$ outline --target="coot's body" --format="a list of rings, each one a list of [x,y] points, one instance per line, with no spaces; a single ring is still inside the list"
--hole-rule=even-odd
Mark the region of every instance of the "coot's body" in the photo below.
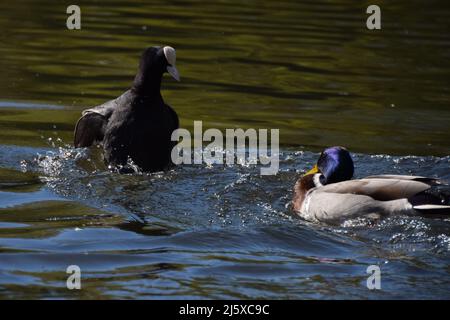
[[[170,154],[174,144],[171,140],[171,135],[174,130],[178,128],[178,118],[174,110],[164,103],[161,96],[149,97],[142,97],[136,94],[132,91],[128,91],[121,98],[125,100],[112,114],[105,129],[105,135],[103,140],[104,154],[105,160],[109,165],[116,166],[127,163],[128,157],[140,168],[145,171],[157,171],[164,170],[171,162]]]
[[[179,80],[178,72],[175,68],[175,52],[173,48],[167,47],[162,48],[154,47],[145,50],[140,63],[139,70],[132,87],[119,97],[106,103],[91,109],[85,110],[82,117],[78,122],[75,131],[75,139],[74,143],[76,147],[88,147],[98,140],[103,145],[105,162],[112,167],[126,167],[130,160],[143,171],[157,171],[164,170],[172,164],[171,157],[171,151],[175,143],[171,141],[172,132],[179,127],[179,121],[176,112],[169,106],[165,104],[160,92],[161,81],[163,74],[166,70]]]

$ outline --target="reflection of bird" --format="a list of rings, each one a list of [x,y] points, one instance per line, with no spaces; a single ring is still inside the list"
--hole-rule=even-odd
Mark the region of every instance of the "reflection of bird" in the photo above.
[[[341,147],[332,147],[323,151],[316,165],[301,178],[297,182],[294,187],[293,208],[296,213],[307,220],[317,222],[337,223],[347,219],[360,217],[379,218],[387,215],[400,214],[450,214],[450,206],[442,204],[442,200],[437,196],[426,192],[434,185],[441,184],[438,179],[415,176],[389,175],[372,176],[357,180],[351,180],[354,169],[352,158],[347,150]]]
[[[169,72],[179,82],[179,75],[175,66],[176,54],[172,47],[150,47],[143,52],[138,71],[131,88],[117,98],[96,107],[82,111],[82,116],[76,124],[74,140],[75,147],[89,147],[96,141],[103,143],[105,163],[114,167],[126,165],[129,159],[143,171],[158,171],[163,170],[172,164],[171,159],[171,151],[175,143],[171,141],[172,132],[179,127],[179,121],[176,112],[169,106],[165,104],[160,92],[162,77],[165,72]]]

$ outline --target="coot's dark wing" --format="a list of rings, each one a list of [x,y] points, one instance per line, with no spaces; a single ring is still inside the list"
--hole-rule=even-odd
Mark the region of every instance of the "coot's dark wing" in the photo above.
[[[78,121],[75,128],[74,139],[74,145],[76,148],[81,147],[88,147],[95,143],[94,142],[103,140],[104,132],[104,128],[108,120],[103,115],[93,112],[88,112],[83,114],[83,115]]]
[[[75,128],[74,139],[74,147],[88,147],[97,141],[101,142],[103,140],[106,126],[115,109],[120,105],[125,105],[129,103],[133,96],[130,90],[128,90],[120,96],[103,104],[90,109],[87,109],[82,112],[82,116],[78,121]]]
[[[112,114],[119,104],[123,103],[128,98],[129,93],[128,91],[116,99],[107,102],[103,104],[90,109],[87,109],[82,112],[82,117],[78,121],[75,128],[74,137],[74,147],[88,147],[97,141],[99,142],[103,140],[105,128]]]

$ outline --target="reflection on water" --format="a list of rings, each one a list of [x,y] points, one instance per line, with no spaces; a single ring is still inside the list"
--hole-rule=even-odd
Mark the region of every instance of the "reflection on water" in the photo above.
[[[370,31],[365,28],[366,5],[348,1],[233,1],[169,3],[165,1],[117,1],[80,3],[82,11],[82,31],[65,30],[66,2],[24,0],[0,2],[1,71],[0,82],[0,298],[343,298],[450,298],[450,220],[419,217],[395,217],[369,227],[366,221],[351,221],[340,227],[315,226],[292,216],[287,206],[295,179],[317,159],[317,151],[327,145],[344,145],[354,151],[358,177],[385,172],[437,176],[450,179],[449,83],[450,59],[450,5],[444,1],[433,1],[433,6],[417,1],[382,1],[382,31]],[[72,141],[72,130],[81,110],[117,96],[130,85],[140,54],[145,45],[170,44],[177,49],[182,82],[164,79],[164,97],[179,113],[182,127],[192,128],[193,120],[203,120],[205,127],[279,128],[282,147],[280,173],[276,176],[259,176],[259,167],[183,166],[166,173],[122,175],[106,172],[97,150],[75,150],[64,145]],[[82,268],[83,290],[75,292],[65,289],[66,266],[77,263]],[[372,292],[365,287],[367,265],[381,265],[383,291]]]
[[[121,94],[131,84],[140,54],[147,45],[169,44],[176,48],[183,82],[177,83],[168,78],[164,80],[164,97],[180,114],[182,126],[190,128],[193,120],[203,119],[208,127],[236,127],[281,128],[281,141],[283,145],[317,147],[340,144],[360,152],[426,155],[445,155],[449,154],[450,90],[448,78],[450,70],[450,5],[445,1],[435,1],[432,6],[416,1],[401,2],[382,1],[382,31],[370,31],[365,28],[366,5],[347,1],[246,1],[217,1],[206,4],[202,1],[189,1],[178,5],[160,1],[141,1],[126,4],[122,1],[90,1],[82,5],[82,31],[65,30],[66,2],[24,0],[19,2],[4,1],[0,4],[1,54],[0,96],[2,100],[27,101],[68,106],[61,110],[22,110],[13,105],[0,111],[1,140],[9,144],[42,146],[38,132],[48,136],[55,128],[65,141],[71,141],[73,124],[83,108],[101,103]]]

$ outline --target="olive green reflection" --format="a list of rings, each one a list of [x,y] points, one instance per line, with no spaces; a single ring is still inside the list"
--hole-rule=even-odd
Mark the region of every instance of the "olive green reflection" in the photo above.
[[[4,107],[0,108],[0,144],[45,146],[45,139],[56,135],[67,143],[71,143],[73,126],[81,110],[117,96],[131,84],[141,50],[148,45],[168,44],[176,47],[182,82],[177,83],[167,78],[163,83],[165,100],[176,109],[181,118],[181,126],[191,129],[193,120],[204,120],[204,127],[229,128],[280,128],[282,146],[318,150],[327,145],[345,145],[354,151],[370,153],[430,155],[448,155],[450,150],[449,111],[450,94],[449,75],[450,69],[449,25],[450,2],[441,0],[429,6],[419,1],[398,2],[378,1],[382,9],[382,31],[369,31],[365,26],[367,3],[343,1],[216,1],[212,2],[186,1],[181,5],[163,1],[105,2],[81,1],[82,28],[79,32],[65,29],[66,2],[45,1],[4,1],[0,4],[1,56],[0,99]],[[65,106],[65,108],[18,108],[5,105],[5,101],[28,102]]]

